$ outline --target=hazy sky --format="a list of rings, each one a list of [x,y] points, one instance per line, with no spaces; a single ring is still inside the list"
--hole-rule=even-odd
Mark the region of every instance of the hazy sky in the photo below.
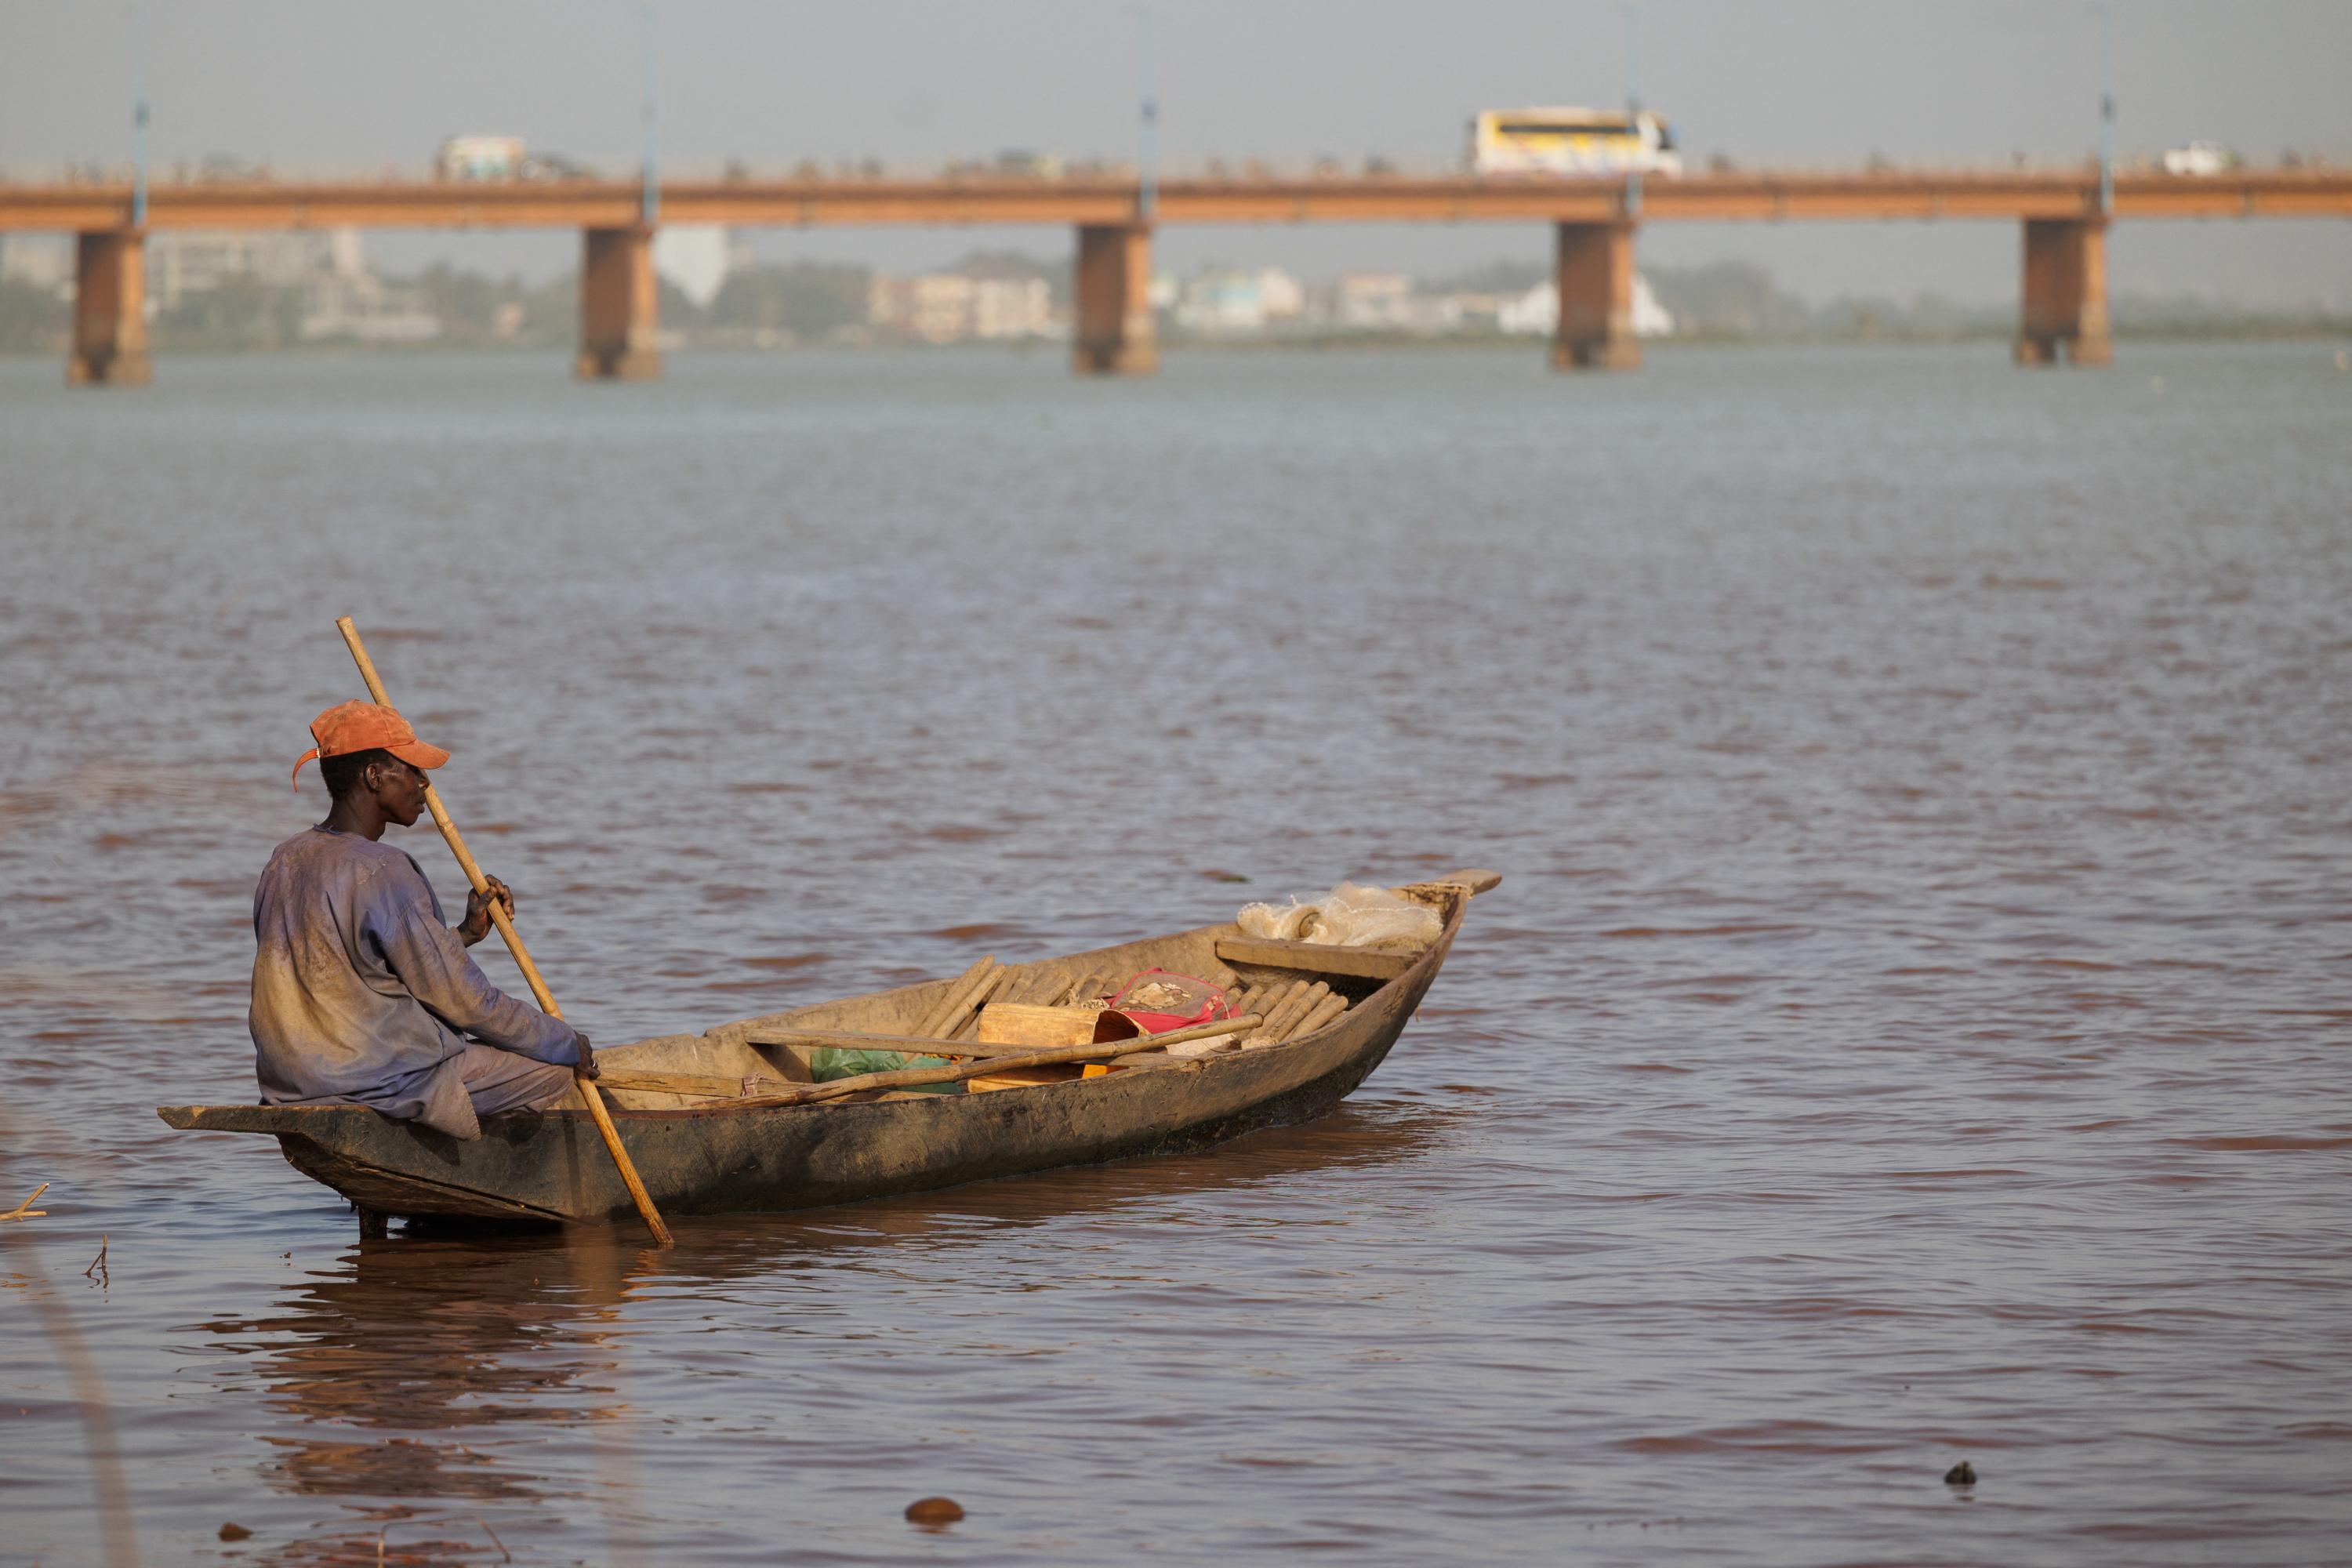
[[[389,6],[311,0],[151,0],[147,6],[154,164],[217,153],[271,162],[282,174],[421,170],[440,137],[460,131],[507,132],[620,173],[638,155],[639,5],[616,0],[405,0]],[[875,0],[819,5],[791,0],[663,0],[656,7],[664,165],[677,172],[869,156],[916,168],[1017,146],[1123,159],[1135,148],[1139,7],[1123,0]],[[2093,6],[2073,0],[1642,0],[1643,96],[1674,120],[1691,156],[1799,163],[2084,158],[2096,145],[2097,28]],[[1480,106],[1622,100],[1627,66],[1622,6],[1582,0],[1159,0],[1153,8],[1163,162],[1172,169],[1214,155],[1299,163],[1320,154],[1437,166],[1459,158],[1467,115]],[[2194,138],[2219,140],[2264,162],[2291,147],[2352,164],[2352,0],[2115,0],[2120,152],[2128,157]],[[0,164],[23,176],[73,160],[121,160],[129,151],[130,6],[100,0],[0,0]],[[1932,289],[1971,300],[2013,298],[2019,239],[2011,224],[1653,226],[1641,240],[1645,259],[1756,258],[1804,294]],[[2127,224],[2112,243],[2115,288],[2352,307],[2352,222]],[[1423,270],[1546,253],[1541,226],[1171,228],[1161,237],[1165,263],[1270,260],[1320,273],[1349,266]],[[761,251],[922,266],[985,242],[1058,254],[1070,237],[1051,230],[764,231]],[[576,237],[370,236],[371,252],[402,265],[428,255],[540,272],[573,264]]]

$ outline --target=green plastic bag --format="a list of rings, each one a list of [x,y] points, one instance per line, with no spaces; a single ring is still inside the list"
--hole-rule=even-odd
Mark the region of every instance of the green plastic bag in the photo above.
[[[817,1047],[810,1052],[812,1079],[819,1083],[872,1073],[910,1068],[947,1068],[950,1064],[947,1058],[874,1049],[845,1047]],[[903,1092],[962,1093],[966,1086],[960,1081],[929,1085],[908,1086]]]

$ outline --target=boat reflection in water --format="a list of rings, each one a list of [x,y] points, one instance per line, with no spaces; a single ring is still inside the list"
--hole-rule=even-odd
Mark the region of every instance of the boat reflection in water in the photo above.
[[[904,1310],[908,1275],[934,1268],[966,1292],[972,1248],[989,1248],[986,1299],[1034,1286],[1004,1255],[1010,1243],[1054,1263],[1055,1284],[1084,1276],[1067,1266],[1093,1229],[1139,1223],[1183,1227],[1196,1199],[1283,1178],[1408,1162],[1451,1136],[1468,1110],[1394,1102],[1348,1106],[1312,1124],[1255,1132],[1210,1152],[1062,1170],[814,1213],[686,1219],[673,1251],[655,1253],[615,1226],[487,1237],[424,1234],[354,1243],[335,1265],[285,1293],[271,1317],[209,1324],[215,1349],[250,1359],[269,1406],[299,1425],[265,1435],[261,1478],[278,1492],[335,1500],[347,1510],[283,1561],[320,1561],[319,1553],[374,1548],[377,1530],[390,1524],[394,1546],[455,1552],[488,1519],[507,1541],[580,1527],[579,1500],[593,1494],[598,1517],[625,1517],[644,1479],[642,1445],[666,1436],[651,1410],[710,1407],[710,1400],[680,1400],[677,1381],[751,1376],[762,1443],[802,1470],[903,1461],[905,1447],[825,1440],[796,1420],[794,1388],[823,1358],[875,1353],[876,1322]],[[726,1336],[721,1351],[702,1350],[711,1330],[764,1316],[782,1338]],[[1312,1205],[1284,1204],[1252,1223],[1322,1223]],[[840,1394],[841,1362],[826,1364],[824,1402]],[[1045,1249],[1006,1232],[1048,1230]],[[996,1318],[971,1324],[985,1334],[1006,1331]]]

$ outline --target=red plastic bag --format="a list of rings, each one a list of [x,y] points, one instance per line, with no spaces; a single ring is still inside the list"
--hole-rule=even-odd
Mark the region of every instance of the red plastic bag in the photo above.
[[[1223,990],[1207,981],[1155,967],[1129,978],[1109,1000],[1108,1010],[1124,1015],[1144,1034],[1158,1034],[1234,1016]]]

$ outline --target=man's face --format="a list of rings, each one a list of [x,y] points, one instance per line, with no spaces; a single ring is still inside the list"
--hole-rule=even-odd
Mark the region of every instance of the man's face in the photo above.
[[[369,773],[373,781],[376,801],[387,819],[403,826],[413,826],[425,808],[425,793],[428,782],[423,771],[398,759],[370,764]]]

